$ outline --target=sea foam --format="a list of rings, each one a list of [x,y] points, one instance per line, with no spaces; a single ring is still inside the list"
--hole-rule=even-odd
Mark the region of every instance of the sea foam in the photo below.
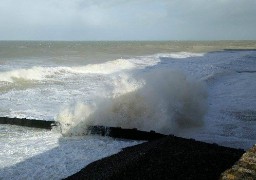
[[[166,134],[175,133],[180,129],[199,126],[203,124],[203,117],[207,110],[207,92],[203,83],[198,81],[192,80],[186,77],[182,72],[174,70],[157,68],[153,70],[134,76],[139,82],[143,82],[141,86],[125,93],[115,96],[107,98],[100,98],[94,101],[96,102],[90,104],[78,103],[74,106],[68,107],[61,111],[55,119],[60,122],[63,135],[81,135],[86,134],[87,127],[91,125],[98,125],[119,127],[126,128],[136,128],[147,131],[152,130]],[[119,88],[118,84],[115,88]]]

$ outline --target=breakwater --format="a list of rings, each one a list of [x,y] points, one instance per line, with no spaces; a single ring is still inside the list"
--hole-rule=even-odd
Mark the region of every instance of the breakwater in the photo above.
[[[139,140],[154,140],[166,137],[166,135],[158,133],[157,133],[154,131],[147,132],[145,131],[141,131],[134,128],[135,129],[123,129],[120,127],[114,127],[96,126],[89,126],[88,129],[88,134],[94,134],[116,138],[126,139]]]
[[[52,127],[57,125],[56,121],[52,121],[40,120],[35,119],[19,118],[14,118],[4,117],[0,117],[0,124],[6,124],[22,126],[37,128],[47,129],[51,129]]]

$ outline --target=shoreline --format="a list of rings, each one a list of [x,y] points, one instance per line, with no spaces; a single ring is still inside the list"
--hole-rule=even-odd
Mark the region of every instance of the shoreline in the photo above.
[[[123,149],[118,153],[113,155],[93,162],[86,166],[78,172],[66,178],[67,179],[153,179],[223,179],[227,180],[238,177],[246,177],[255,178],[256,176],[255,162],[256,146],[253,147],[246,152],[242,149],[237,149],[203,142],[192,139],[188,139],[174,136],[175,135],[165,135],[157,133],[153,131],[147,132],[134,129],[123,129],[119,127],[90,126],[88,129],[91,135],[96,134],[96,135],[107,136],[118,139],[126,139],[147,140],[147,142]],[[27,119],[0,117],[0,124],[7,124],[41,128],[44,129],[50,129],[58,124],[56,122],[31,119]]]
[[[168,136],[155,140],[146,142],[132,147],[124,148],[121,152],[94,162],[85,167],[77,173],[66,178],[67,180],[78,179],[153,179],[219,179],[222,173],[229,168],[231,168],[239,159],[245,151],[241,149],[237,149],[220,146],[216,144],[211,144],[190,139],[186,139],[174,136]]]

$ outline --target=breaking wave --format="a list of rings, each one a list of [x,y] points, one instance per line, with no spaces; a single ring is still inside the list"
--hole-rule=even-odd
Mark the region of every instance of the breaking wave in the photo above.
[[[17,80],[24,80],[28,81],[33,80],[39,81],[47,79],[52,78],[58,75],[64,75],[69,73],[74,74],[72,73],[79,74],[109,74],[124,70],[131,69],[135,68],[135,64],[125,59],[116,59],[118,60],[110,61],[105,63],[99,64],[89,64],[85,66],[63,67],[34,67],[27,69],[18,69],[4,72],[0,72],[0,81],[4,81],[13,83]]]
[[[15,82],[13,81],[21,79],[26,80],[42,80],[47,76],[48,76],[52,73],[52,69],[51,68],[41,67],[33,67],[29,69],[19,69],[3,72],[0,73],[0,81]]]
[[[126,128],[136,128],[147,131],[152,130],[162,133],[167,134],[178,132],[181,129],[199,126],[203,124],[203,117],[207,110],[207,92],[203,83],[198,81],[192,80],[186,77],[182,72],[166,69],[155,69],[149,72],[145,72],[136,77],[132,77],[142,84],[141,86],[130,92],[108,98],[103,98],[95,100],[95,102],[90,104],[78,103],[74,106],[68,107],[61,111],[55,119],[60,122],[63,135],[84,135],[88,126],[93,125],[98,125],[119,127]],[[118,83],[115,88],[119,88]]]
[[[166,54],[158,54],[151,56],[145,56],[139,57],[132,59],[118,59],[99,64],[89,64],[84,66],[62,67],[61,66],[55,67],[43,67],[37,66],[29,68],[17,69],[12,70],[3,72],[0,72],[0,81],[10,82],[13,83],[21,80],[28,81],[36,81],[49,80],[53,79],[57,76],[64,76],[68,74],[101,74],[105,75],[114,73],[119,72],[125,70],[131,70],[131,69],[143,67],[155,65],[160,61],[160,58],[174,58],[179,59],[191,57],[199,57],[205,55],[201,53],[179,52],[176,53]]]

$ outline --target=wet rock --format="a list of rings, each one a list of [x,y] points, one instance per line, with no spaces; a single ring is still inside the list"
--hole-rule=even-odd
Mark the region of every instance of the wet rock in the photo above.
[[[245,180],[243,179],[250,180],[255,180],[256,178],[256,145],[255,145],[245,153],[242,156],[236,164],[231,168],[227,170],[223,173],[222,174],[220,179],[223,180]]]

